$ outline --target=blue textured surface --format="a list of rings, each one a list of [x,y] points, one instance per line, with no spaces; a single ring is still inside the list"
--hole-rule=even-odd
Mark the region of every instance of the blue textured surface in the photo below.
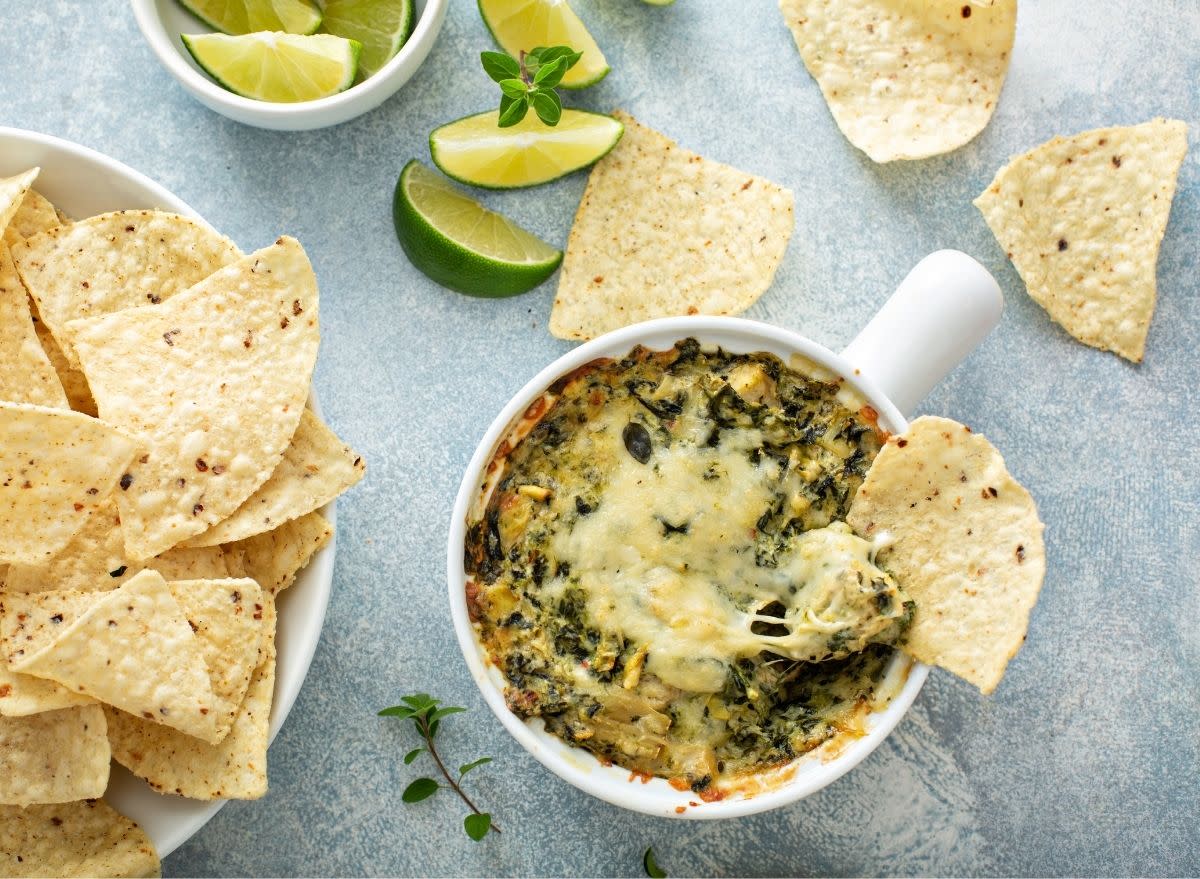
[[[640,854],[649,843],[672,874],[1200,874],[1200,528],[1200,434],[1194,417],[1200,373],[1200,288],[1196,244],[1200,230],[1200,7],[1192,0],[1024,2],[1012,67],[995,119],[975,142],[947,157],[876,167],[841,138],[772,1],[683,0],[662,10],[631,0],[576,0],[614,69],[601,85],[568,100],[597,110],[620,106],[695,150],[781,182],[796,191],[796,232],[774,286],[749,315],[794,327],[835,349],[845,344],[915,261],[937,247],[955,246],[979,257],[1000,279],[1009,306],[1001,328],[920,407],[965,421],[990,436],[1041,504],[1051,569],[1025,647],[992,699],[943,672],[935,672],[905,722],[862,766],[815,797],[775,813],[719,824],[646,819],[590,799],[543,770],[506,735],[479,699],[453,639],[444,590],[444,543],[453,492],[478,437],[503,402],[539,367],[568,347],[544,331],[554,283],[512,301],[476,301],[442,290],[411,269],[395,243],[389,214],[392,184],[406,159],[426,156],[431,127],[492,105],[496,94],[474,59],[490,42],[470,0],[454,0],[437,47],[414,79],[380,110],[332,130],[295,134],[261,132],[223,119],[191,100],[151,55],[125,3],[0,0],[0,122],[70,138],[121,159],[166,185],[248,250],[288,231],[305,243],[321,279],[324,340],[316,380],[328,419],[369,461],[368,477],[341,505],[335,594],[316,660],[292,716],[271,751],[271,793],[259,803],[234,803],[164,865],[167,875],[470,874],[641,875]],[[1194,125],[1159,269],[1160,300],[1141,367],[1072,342],[1029,298],[970,202],[1005,160],[1052,135],[1170,115]],[[413,772],[398,759],[412,744],[409,730],[374,713],[418,688],[472,708],[446,725],[443,745],[453,758],[497,757],[471,778],[479,801],[495,812],[505,834],[475,845],[461,833],[461,810],[446,798],[406,808],[398,794]],[[585,178],[580,174],[547,187],[484,199],[551,241],[564,242]]]

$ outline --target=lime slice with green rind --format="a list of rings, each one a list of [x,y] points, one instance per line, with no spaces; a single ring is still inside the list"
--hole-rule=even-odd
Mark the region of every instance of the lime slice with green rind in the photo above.
[[[356,41],[326,34],[300,35],[272,32],[262,32],[235,36],[216,34],[181,35],[182,41],[197,63],[224,88],[245,97],[271,102],[290,103],[320,99],[343,91],[353,85],[357,70],[360,47]]]
[[[374,74],[396,55],[412,33],[415,19],[412,0],[325,0],[322,27],[323,32],[355,40],[362,45],[359,66],[360,79]]]
[[[612,149],[623,134],[623,124],[607,115],[566,108],[556,126],[545,126],[532,111],[518,124],[506,128],[497,127],[498,111],[491,111],[463,118],[435,129],[429,137],[433,162],[450,177],[472,185],[490,188],[513,188],[545,183],[592,164]]]
[[[610,69],[599,47],[580,19],[564,0],[478,0],[478,6],[484,22],[501,48],[513,57],[518,58],[521,51],[529,51],[535,48],[565,45],[582,53],[582,57],[564,76],[560,86],[567,89],[585,88],[598,82],[606,76]]]
[[[404,167],[397,183],[393,206],[396,233],[402,248],[414,266],[439,284],[469,295],[483,297],[506,297],[526,292],[549,278],[561,263],[562,253],[500,215],[487,209],[454,186],[443,177],[414,159]]]
[[[322,23],[321,9],[311,0],[180,0],[182,5],[204,22],[215,29],[230,35],[240,35],[260,31],[273,31],[305,35],[314,33]]]

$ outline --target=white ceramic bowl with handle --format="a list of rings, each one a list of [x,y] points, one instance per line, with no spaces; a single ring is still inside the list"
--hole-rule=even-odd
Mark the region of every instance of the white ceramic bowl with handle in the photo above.
[[[181,41],[180,34],[208,33],[213,30],[191,14],[176,0],[130,0],[139,29],[160,63],[194,97],[211,109],[236,121],[262,128],[280,130],[310,130],[339,124],[374,109],[393,94],[412,77],[431,51],[444,21],[449,0],[414,0],[415,28],[397,54],[373,75],[341,93],[317,100],[294,103],[275,103],[245,98],[223,88],[198,66]]]
[[[692,791],[679,791],[659,777],[644,783],[619,766],[604,766],[595,756],[546,732],[538,720],[522,721],[507,708],[503,695],[504,677],[489,661],[469,618],[465,596],[464,545],[467,515],[495,449],[527,407],[558,378],[597,358],[625,356],[637,344],[663,351],[689,336],[735,353],[770,352],[786,361],[796,353],[841,377],[878,411],[880,425],[891,432],[903,432],[910,412],[945,375],[971,353],[1000,320],[1004,302],[999,287],[984,267],[961,251],[942,250],[928,256],[914,268],[862,332],[840,355],[793,331],[758,322],[728,317],[683,317],[654,320],[623,328],[584,344],[557,359],[526,384],[493,421],[470,461],[455,502],[448,543],[448,593],[456,634],[468,666],[485,700],[507,730],[537,759],[567,782],[612,804],[654,816],[708,819],[736,817],[772,809],[798,800],[826,786],[859,763],[882,742],[911,706],[927,676],[928,668],[897,652],[886,675],[894,694],[888,703],[867,716],[867,733],[858,739],[831,742],[783,767],[758,774],[758,790],[703,804]]]
[[[33,186],[70,217],[82,218],[114,210],[131,209],[159,209],[179,213],[206,223],[192,208],[158,184],[120,162],[85,147],[58,138],[24,130],[0,127],[0,178],[37,166],[42,169]],[[277,673],[270,722],[270,739],[276,737],[298,696],[317,646],[331,592],[337,532],[333,538],[311,561],[279,599],[277,639]],[[106,798],[117,809],[143,826],[163,859],[197,832],[226,804],[224,800],[205,802],[158,794],[142,781],[114,763]],[[320,510],[331,525],[337,525],[334,503]],[[319,415],[314,391],[312,404]]]

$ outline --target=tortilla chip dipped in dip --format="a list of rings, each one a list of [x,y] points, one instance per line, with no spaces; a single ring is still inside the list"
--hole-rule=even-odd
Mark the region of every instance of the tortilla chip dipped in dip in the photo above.
[[[1158,118],[1137,126],[1096,129],[1067,138],[1057,137],[1016,158],[998,172],[991,185],[974,202],[1025,283],[1028,294],[1076,340],[1140,363],[1156,300],[1156,263],[1171,209],[1178,173],[1187,149],[1186,123]]]
[[[920,159],[952,151],[970,141],[988,124],[997,104],[1008,66],[1016,30],[1017,0],[780,0],[780,7],[805,64],[820,87],[836,123],[851,143],[879,163],[902,159]]]
[[[1042,585],[1046,566],[1042,528],[1032,496],[1010,476],[998,451],[983,437],[949,419],[925,416],[914,420],[904,434],[890,438],[876,457],[849,510],[847,520],[859,535],[885,543],[876,560],[900,583],[916,605],[903,650],[920,661],[942,667],[976,685],[985,694],[992,692],[1025,638],[1029,616]]]
[[[783,257],[793,229],[793,196],[791,191],[768,180],[699,156],[619,111],[612,114],[626,126],[621,142],[592,170],[570,234],[548,328],[558,338],[585,340],[646,319],[689,314],[727,315],[740,313],[754,304],[768,288]]]

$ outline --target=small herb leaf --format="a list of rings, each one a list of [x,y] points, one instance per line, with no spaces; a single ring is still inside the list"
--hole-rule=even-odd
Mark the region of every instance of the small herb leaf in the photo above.
[[[406,787],[402,795],[402,800],[406,803],[415,803],[426,799],[436,793],[440,786],[434,779],[423,777],[415,780]]]
[[[542,63],[533,79],[533,85],[551,89],[557,86],[562,79],[567,69],[564,61],[561,58],[548,63]]]
[[[522,97],[515,99],[505,97],[504,99],[510,102],[507,107],[502,102],[498,122],[498,127],[503,128],[515,125],[522,121],[526,115],[529,108],[529,102],[527,97],[523,95]]]
[[[657,863],[654,856],[652,848],[648,847],[645,852],[643,859],[643,865],[646,875],[652,879],[667,879],[668,875]]]
[[[468,836],[475,841],[480,841],[486,836],[491,826],[491,815],[487,813],[471,814],[466,816],[464,820],[464,828]]]
[[[562,112],[562,105],[557,93],[551,90],[539,90],[532,94],[530,99],[535,111],[542,122],[548,126],[558,125]]]
[[[416,748],[406,754],[403,759],[403,762],[407,765],[411,764],[419,755],[425,751],[425,748]]]
[[[499,85],[504,95],[513,98],[518,98],[524,96],[530,88],[520,78],[513,78],[500,81]]]
[[[403,719],[407,719],[413,715],[413,709],[408,706],[393,706],[382,710],[378,712],[378,716],[397,717]]]
[[[489,757],[484,757],[463,765],[459,769],[460,774],[459,777],[460,779],[473,769],[491,762],[493,758]]]
[[[568,46],[558,46],[554,47],[540,49],[538,57],[541,65],[547,65],[553,62],[561,59],[565,59],[564,72],[574,66],[581,58],[583,52],[577,52]]]
[[[513,58],[505,53],[499,52],[482,52],[480,56],[483,68],[490,78],[497,82],[507,79],[520,78],[521,72],[520,64]]]

